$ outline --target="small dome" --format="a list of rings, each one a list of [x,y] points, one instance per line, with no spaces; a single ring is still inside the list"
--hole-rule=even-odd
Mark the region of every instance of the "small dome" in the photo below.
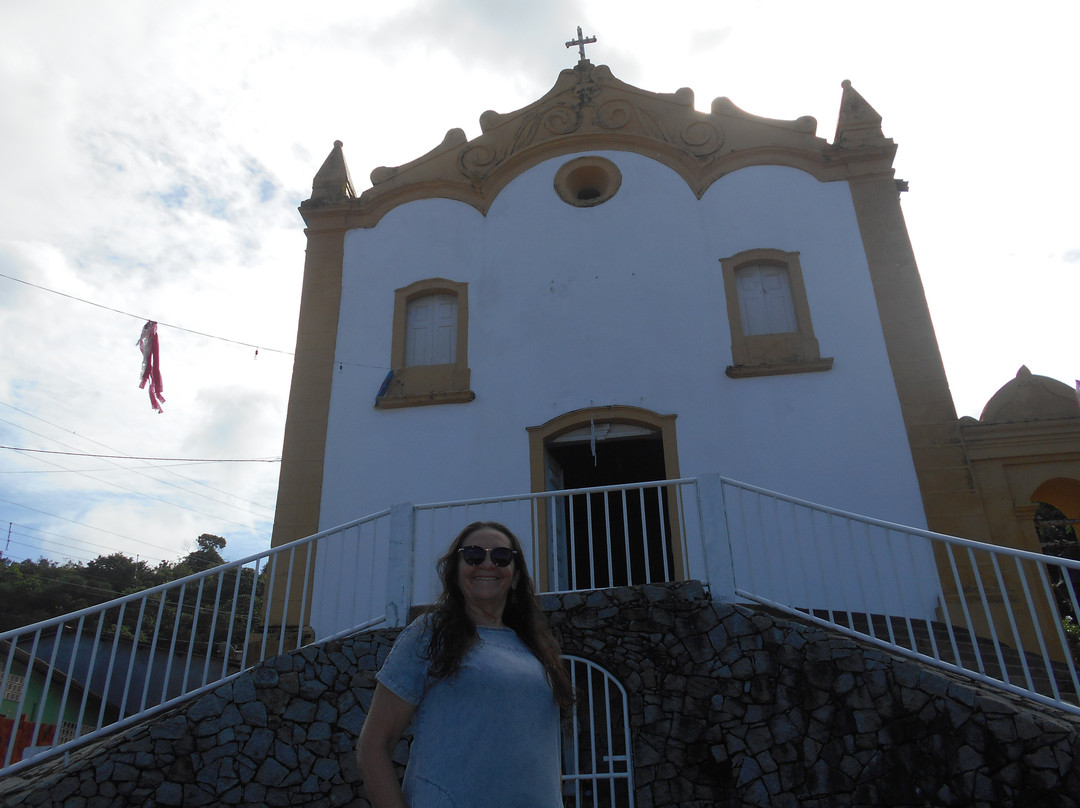
[[[980,422],[1007,422],[1072,418],[1080,417],[1080,402],[1077,391],[1060,381],[1044,376],[1033,375],[1026,366],[1021,366],[1015,378],[999,389],[989,400],[980,416]]]

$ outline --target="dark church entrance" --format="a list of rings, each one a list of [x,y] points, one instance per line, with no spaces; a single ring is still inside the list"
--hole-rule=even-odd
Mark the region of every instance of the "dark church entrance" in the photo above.
[[[549,538],[554,544],[556,564],[553,572],[559,590],[603,588],[675,579],[675,571],[668,491],[658,485],[637,488],[572,494],[557,498],[551,511],[555,523],[549,526]],[[659,481],[667,478],[661,433],[643,426],[616,423],[592,423],[545,441],[546,490],[567,490]]]

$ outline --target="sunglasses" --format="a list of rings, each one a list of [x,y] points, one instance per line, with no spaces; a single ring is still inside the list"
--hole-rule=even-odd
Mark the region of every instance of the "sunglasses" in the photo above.
[[[480,566],[490,552],[491,562],[497,567],[506,567],[513,561],[516,551],[507,547],[496,547],[489,550],[476,545],[471,545],[459,548],[463,561],[470,566]]]

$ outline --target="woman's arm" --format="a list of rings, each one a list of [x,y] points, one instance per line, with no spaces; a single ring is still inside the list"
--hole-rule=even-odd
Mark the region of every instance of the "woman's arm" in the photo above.
[[[362,728],[357,747],[357,761],[364,778],[365,789],[373,808],[408,808],[401,791],[401,786],[391,759],[393,752],[409,723],[415,710],[415,706],[395,694],[379,682],[376,687],[368,714]]]

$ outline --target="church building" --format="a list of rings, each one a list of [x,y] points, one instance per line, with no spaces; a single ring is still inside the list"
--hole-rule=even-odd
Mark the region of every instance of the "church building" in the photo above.
[[[578,699],[560,730],[565,805],[874,804],[1037,804],[1077,789],[1080,646],[1073,622],[1080,613],[1080,404],[1073,388],[1023,368],[990,399],[979,419],[957,418],[899,200],[907,184],[893,173],[896,144],[883,133],[882,118],[848,81],[841,83],[835,133],[827,140],[813,118],[766,120],[720,97],[700,112],[690,89],[661,94],[631,86],[586,58],[579,28],[580,59],[542,98],[512,113],[484,112],[475,139],[453,128],[433,150],[402,166],[374,168],[369,189],[357,194],[338,140],[300,207],[308,243],[271,551],[100,606],[92,642],[90,609],[9,636],[6,764],[39,752],[45,764],[4,794],[94,795],[95,772],[114,771],[101,798],[168,804],[360,804],[360,777],[352,753],[381,664],[401,626],[440,593],[435,563],[466,523],[498,520],[518,537]],[[92,678],[111,643],[101,692],[119,694],[114,718],[77,683]],[[55,745],[51,763],[39,745],[113,730],[128,732],[77,750]],[[58,705],[27,708],[35,693],[58,695]],[[251,586],[244,617],[236,607],[243,580]]]
[[[969,463],[900,205],[904,183],[892,171],[896,144],[882,132],[881,117],[847,80],[843,83],[835,135],[828,141],[810,116],[788,121],[756,117],[722,97],[701,113],[690,89],[656,94],[627,84],[582,56],[541,99],[515,112],[484,112],[475,139],[454,128],[435,149],[404,165],[371,171],[371,188],[356,194],[339,140],[314,179],[312,197],[301,205],[308,242],[273,545],[278,546],[403,502],[427,503],[718,474],[801,499],[899,524],[985,540],[992,534]],[[539,581],[560,589],[540,564]]]

